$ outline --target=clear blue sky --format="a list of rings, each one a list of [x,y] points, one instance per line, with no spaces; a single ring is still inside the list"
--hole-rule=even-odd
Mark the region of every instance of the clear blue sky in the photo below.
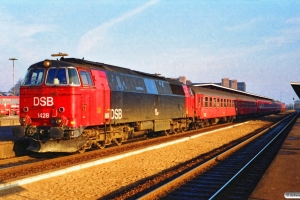
[[[15,82],[24,77],[27,67],[32,64],[50,58],[52,53],[64,52],[69,53],[69,57],[83,58],[90,60],[124,67],[150,73],[159,73],[167,77],[185,76],[193,82],[220,82],[222,78],[235,79],[239,82],[246,82],[248,92],[280,100],[286,103],[291,103],[293,98],[298,99],[289,82],[300,82],[300,0],[241,0],[237,1],[209,0],[138,0],[116,1],[102,0],[84,1],[58,0],[54,1],[22,0],[2,0],[0,4],[0,66],[1,70],[0,79],[0,91],[8,91],[12,86],[12,62],[8,59],[16,56],[15,67]]]

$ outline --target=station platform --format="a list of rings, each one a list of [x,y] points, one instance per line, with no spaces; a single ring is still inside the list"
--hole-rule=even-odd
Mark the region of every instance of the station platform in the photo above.
[[[25,150],[27,147],[29,143],[27,139],[20,138],[12,136],[12,128],[16,126],[20,126],[19,120],[19,116],[6,116],[8,117],[4,117],[0,118],[0,159],[10,158],[13,157],[18,156],[25,155],[26,151]]]
[[[275,158],[250,196],[248,200],[269,199],[300,199],[300,136],[300,116],[299,115],[292,129],[285,140]]]

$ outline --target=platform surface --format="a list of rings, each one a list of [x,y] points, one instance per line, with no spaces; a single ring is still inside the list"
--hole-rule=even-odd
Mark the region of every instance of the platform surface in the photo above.
[[[267,170],[262,178],[249,198],[250,200],[265,199],[285,199],[285,193],[296,193],[300,194],[300,118],[299,116],[293,127],[280,149],[277,155]]]
[[[19,116],[15,115],[11,116],[3,117],[0,118],[0,127],[3,126],[7,126],[20,125],[19,120]]]

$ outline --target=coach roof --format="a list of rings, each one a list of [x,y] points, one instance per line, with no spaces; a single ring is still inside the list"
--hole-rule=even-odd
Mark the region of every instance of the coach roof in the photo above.
[[[224,91],[236,94],[241,95],[252,97],[263,100],[275,101],[273,99],[258,95],[242,91],[226,87],[211,83],[206,83],[202,84],[198,83],[194,83],[190,85],[193,86],[202,87],[206,88],[213,89],[221,91]]]

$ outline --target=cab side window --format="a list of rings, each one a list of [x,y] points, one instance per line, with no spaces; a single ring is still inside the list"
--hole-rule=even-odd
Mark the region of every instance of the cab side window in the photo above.
[[[82,81],[83,86],[92,86],[94,85],[92,80],[91,77],[90,73],[89,71],[85,71],[81,70],[80,72],[80,76]]]

